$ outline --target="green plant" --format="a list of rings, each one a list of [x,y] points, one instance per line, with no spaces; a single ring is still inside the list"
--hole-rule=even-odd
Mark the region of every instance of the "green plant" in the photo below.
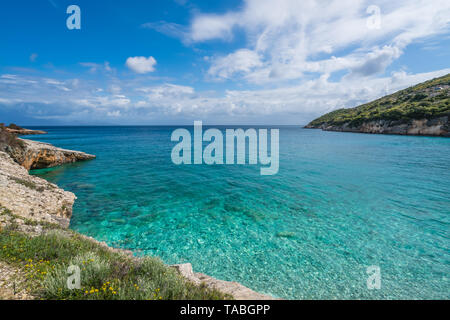
[[[378,120],[382,120],[397,121],[401,123],[406,123],[414,119],[429,119],[446,116],[450,116],[450,98],[449,94],[450,74],[428,81],[384,97],[369,103],[354,108],[337,110],[324,115],[313,121],[307,126],[312,127],[319,127],[323,125],[332,126],[338,126],[346,124],[352,127],[357,127],[363,123]],[[438,89],[442,91],[437,94],[435,93]]]
[[[128,256],[120,252],[113,251],[70,231],[56,230],[37,237],[31,237],[19,232],[2,229],[0,233],[0,259],[23,269],[27,277],[27,285],[30,291],[39,298],[55,300],[64,299],[76,300],[143,299],[154,299],[158,300],[169,299],[191,299],[195,300],[210,299],[230,299],[231,297],[202,285],[198,286],[186,281],[173,269],[163,264],[161,260],[151,257],[139,258]],[[71,265],[78,265],[81,270],[81,288],[70,290],[67,286],[67,268]]]
[[[8,128],[16,130],[22,130],[23,128],[13,123],[11,123],[8,127]]]
[[[14,181],[19,184],[23,185],[28,188],[33,190],[42,191],[40,192],[44,191],[44,187],[38,187],[34,182],[22,179],[15,177],[10,176],[9,179]]]

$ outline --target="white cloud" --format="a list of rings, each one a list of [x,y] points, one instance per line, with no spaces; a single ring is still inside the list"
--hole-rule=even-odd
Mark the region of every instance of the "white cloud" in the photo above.
[[[142,74],[149,73],[155,71],[154,67],[157,63],[155,59],[151,56],[147,58],[145,57],[129,57],[126,62],[126,66],[133,71],[137,73]]]
[[[109,86],[109,91],[114,94],[119,94],[122,90],[122,89],[119,85],[115,84],[113,84]]]
[[[34,53],[33,53],[29,56],[31,57],[29,58],[31,62],[35,62],[37,60],[38,56],[38,54]]]
[[[192,87],[170,84],[164,84],[164,85],[148,87],[143,87],[136,89],[136,91],[145,93],[152,99],[156,99],[168,97],[175,98],[185,97],[193,95],[195,91]]]
[[[252,71],[256,67],[262,66],[262,61],[261,63],[260,58],[256,52],[246,49],[241,49],[227,56],[218,58],[216,59],[211,67],[208,71],[209,75],[215,76],[226,79],[230,78],[237,73],[242,73],[246,74]]]
[[[80,63],[91,72],[105,75],[102,80],[63,79],[54,79],[10,74],[0,75],[0,103],[29,114],[64,119],[104,119],[142,123],[152,120],[179,118],[188,123],[192,118],[210,120],[216,123],[304,123],[326,112],[345,107],[353,107],[420,82],[449,73],[450,69],[414,74],[403,71],[387,73],[386,69],[408,50],[408,45],[422,41],[438,39],[449,32],[450,16],[450,2],[446,0],[315,0],[246,0],[237,10],[218,14],[202,14],[197,11],[188,27],[163,21],[142,25],[162,33],[182,39],[185,45],[213,40],[232,41],[237,33],[245,35],[245,41],[224,46],[231,49],[220,54],[197,48],[193,48],[208,66],[206,74],[208,80],[234,80],[239,88],[251,88],[245,82],[252,83],[251,89],[229,90],[222,92],[201,92],[190,86],[162,82],[174,82],[173,78],[137,77],[119,78],[108,63]],[[155,71],[156,60],[151,57],[131,57],[126,60],[126,66],[135,73],[144,74]],[[367,28],[368,15],[366,11],[370,4],[381,7],[381,28]]]
[[[89,62],[84,62],[78,63],[82,66],[88,68],[90,73],[96,73],[101,71],[107,73],[111,73],[115,71],[112,67],[111,69],[110,63],[107,61],[102,64]]]
[[[192,41],[204,41],[218,38],[223,39],[231,39],[232,35],[231,31],[236,23],[239,16],[236,14],[214,15],[211,14],[207,15],[201,15],[197,17],[192,23],[191,27],[190,34]]]
[[[165,35],[181,39],[181,40],[185,40],[188,35],[188,32],[187,32],[185,27],[181,25],[164,21],[159,21],[157,22],[150,22],[142,24],[141,27],[154,30]]]
[[[449,73],[450,68],[438,71],[413,75],[402,72],[395,73],[388,77],[378,78],[371,78],[364,81],[350,77],[346,78],[339,82],[332,82],[325,76],[305,82],[299,85],[282,88],[262,90],[230,90],[222,97],[207,95],[203,93],[196,93],[193,88],[168,84],[137,91],[145,92],[146,98],[140,100],[140,108],[155,110],[161,115],[182,116],[186,118],[212,119],[223,118],[230,123],[248,120],[258,122],[258,119],[265,119],[270,122],[275,116],[287,123],[304,123],[326,112],[345,107],[352,107],[370,101],[420,82]]]
[[[213,60],[208,73],[219,78],[227,77],[238,71],[243,79],[256,83],[301,79],[307,71],[325,74],[343,70],[350,72],[354,76],[365,77],[380,73],[404,52],[407,45],[420,39],[449,32],[450,22],[450,4],[449,0],[418,1],[400,0],[395,2],[388,0],[338,0],[322,1],[306,0],[302,1],[294,0],[246,0],[241,9],[220,15],[204,14],[197,14],[191,23],[190,38],[192,42],[201,42],[215,39],[228,40],[232,38],[234,30],[238,29],[244,32],[247,40],[245,47]],[[371,17],[365,10],[371,5],[378,5],[381,10],[381,27],[377,29],[367,28],[367,19]],[[242,60],[236,58],[244,49],[254,53],[256,63],[247,68],[243,67]]]
[[[193,87],[167,83],[162,85],[146,86],[134,81],[131,85],[127,80],[114,79],[100,82],[73,79],[61,80],[48,78],[26,77],[15,75],[0,75],[0,103],[30,116],[34,116],[65,120],[84,120],[101,121],[106,118],[122,122],[126,120],[141,124],[151,120],[165,119],[169,122],[177,117],[188,123],[192,119],[202,119],[220,123],[266,123],[303,124],[322,114],[339,108],[356,106],[420,82],[449,73],[450,68],[437,71],[417,74],[409,74],[404,71],[395,72],[388,76],[376,78],[370,77],[364,81],[352,76],[345,77],[338,82],[330,81],[327,75],[291,86],[272,89],[248,90],[227,90],[223,96],[209,92],[197,92]],[[63,86],[71,90],[67,92],[61,89]]]
[[[105,62],[104,65],[105,70],[108,72],[112,72],[114,70],[110,67],[110,63],[109,62]]]
[[[112,117],[116,117],[114,118],[120,117],[121,113],[120,110],[116,110],[116,111],[107,112],[107,116]]]

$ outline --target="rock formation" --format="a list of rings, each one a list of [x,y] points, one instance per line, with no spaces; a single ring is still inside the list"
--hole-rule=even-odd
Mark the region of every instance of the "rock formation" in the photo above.
[[[199,285],[203,283],[207,286],[218,290],[224,293],[228,294],[232,296],[237,300],[274,300],[274,298],[270,296],[261,294],[254,291],[248,288],[237,282],[232,282],[220,280],[214,278],[204,274],[200,273],[194,273],[192,267],[191,263],[186,263],[184,264],[172,265],[171,267],[175,268],[183,277],[195,284]]]
[[[406,123],[398,121],[388,120],[381,120],[365,122],[357,126],[351,126],[350,123],[346,123],[339,125],[324,123],[316,126],[310,125],[306,126],[306,128],[318,128],[327,131],[352,132],[361,133],[384,134],[411,135],[441,136],[450,137],[450,127],[449,116],[439,118],[429,119],[412,120]]]
[[[40,130],[33,130],[21,128],[19,129],[6,128],[7,131],[14,134],[19,135],[32,135],[47,134],[47,132]]]
[[[71,163],[79,161],[90,160],[95,158],[95,156],[78,151],[69,150],[58,148],[50,144],[29,140],[20,139],[22,142],[22,148],[15,149],[11,154],[16,161],[28,170],[55,167],[67,163]]]
[[[450,73],[442,77],[433,79],[414,86],[380,98],[374,101],[352,108],[339,109],[328,113],[310,122],[305,128],[318,128],[328,131],[353,132],[383,134],[415,135],[438,136],[450,137]]]
[[[43,221],[68,227],[72,213],[72,207],[76,198],[74,194],[70,192],[62,190],[55,185],[41,178],[29,175],[27,170],[15,162],[9,155],[4,152],[0,152],[0,205],[17,215],[27,219],[38,221]]]
[[[6,152],[8,154],[18,163],[28,170],[48,168],[58,166],[67,163],[72,163],[77,161],[90,160],[95,158],[95,156],[82,152],[58,148],[50,144],[29,140],[21,139],[17,137],[17,134],[11,132],[11,130],[28,130],[16,126],[14,129],[0,125],[0,151]]]

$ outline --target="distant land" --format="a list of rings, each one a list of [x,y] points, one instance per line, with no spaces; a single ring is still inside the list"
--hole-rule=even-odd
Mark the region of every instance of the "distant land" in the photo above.
[[[320,117],[308,124],[305,128],[314,128],[329,131],[352,132],[382,134],[417,135],[436,136],[443,136],[450,137],[450,74],[430,80],[354,108],[336,110]]]
[[[7,132],[8,132],[19,135],[33,135],[46,134],[47,132],[40,130],[32,130],[23,128],[17,125],[12,123],[8,126],[5,126],[4,123],[0,123],[0,127],[4,128]]]

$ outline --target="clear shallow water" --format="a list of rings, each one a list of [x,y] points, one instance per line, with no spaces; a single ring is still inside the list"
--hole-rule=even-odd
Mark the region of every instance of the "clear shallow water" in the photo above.
[[[114,246],[133,250],[137,253],[161,257],[167,264],[192,262],[195,271],[206,273],[220,279],[237,281],[257,291],[288,299],[423,298],[450,298],[450,139],[324,132],[284,126],[280,131],[280,170],[277,176],[260,176],[259,166],[176,166],[172,164],[170,136],[175,127],[49,127],[48,135],[31,137],[61,147],[97,154],[97,160],[33,172],[78,195],[70,227]],[[368,290],[366,268],[372,265],[381,266],[382,290]]]

